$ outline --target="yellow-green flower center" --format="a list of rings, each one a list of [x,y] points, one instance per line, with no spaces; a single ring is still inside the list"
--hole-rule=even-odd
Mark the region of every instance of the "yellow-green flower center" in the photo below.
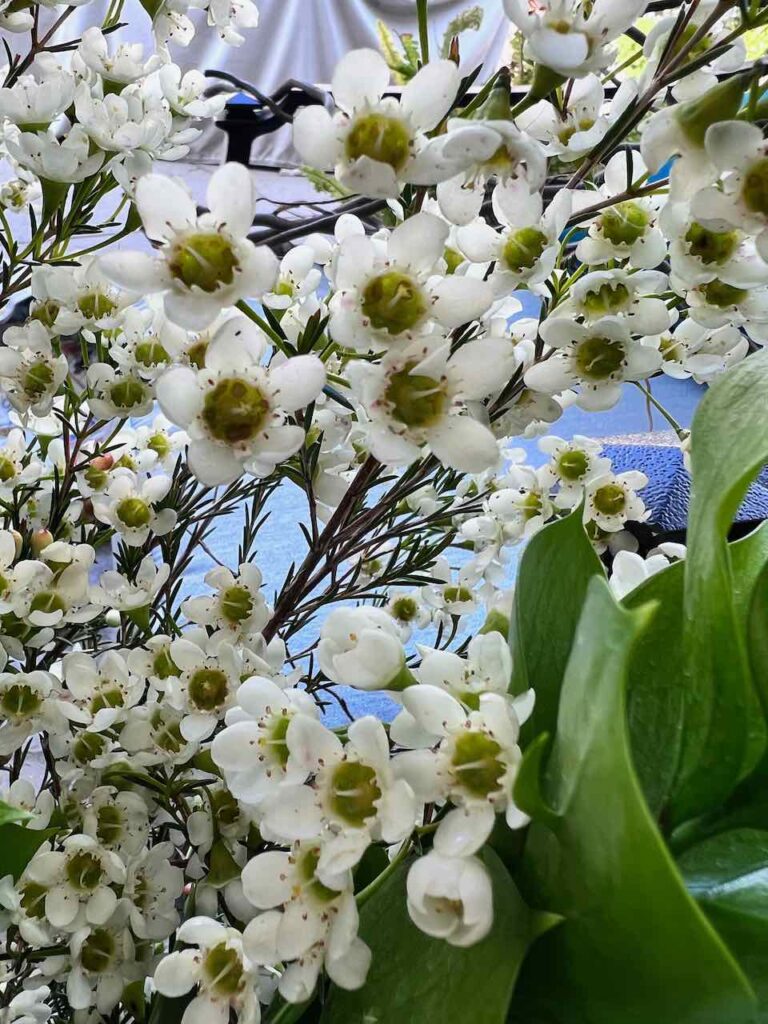
[[[80,961],[84,970],[93,974],[103,973],[111,968],[116,952],[116,944],[114,936],[105,928],[96,928],[88,936],[83,943],[80,952]]]
[[[223,941],[207,951],[203,963],[203,968],[206,980],[206,986],[218,996],[228,997],[236,995],[244,985],[245,979],[242,962],[236,950],[228,947]]]
[[[82,892],[90,892],[97,888],[102,880],[103,873],[100,859],[92,853],[87,851],[80,851],[69,858],[66,865],[66,876],[69,883],[76,890]]]
[[[234,585],[225,590],[220,596],[220,607],[222,615],[228,622],[236,624],[248,618],[253,609],[253,598],[246,586]]]
[[[230,827],[236,824],[240,817],[240,810],[238,802],[228,790],[224,789],[215,790],[211,795],[212,815],[221,827]]]
[[[316,876],[316,872],[320,856],[320,847],[312,847],[302,853],[296,865],[299,874],[304,884],[302,888],[309,893],[320,903],[328,903],[339,897],[339,892],[324,885]]]
[[[626,494],[622,487],[616,484],[605,484],[599,488],[594,492],[593,499],[594,506],[602,515],[611,516],[621,514],[626,505]]]
[[[411,138],[410,133],[405,123],[397,118],[375,113],[369,113],[356,118],[347,135],[345,145],[347,160],[353,161],[363,157],[389,165],[396,173],[405,166],[409,157]]]
[[[232,284],[235,272],[239,266],[236,255],[229,240],[216,232],[187,235],[175,248],[169,262],[170,273],[188,288],[196,287],[208,293],[214,292],[222,286]]]
[[[83,295],[78,299],[77,306],[82,315],[90,320],[95,320],[113,314],[117,308],[117,305],[108,294],[98,291],[93,291]]]
[[[155,452],[160,459],[164,458],[171,452],[171,444],[167,434],[161,431],[151,435],[147,442],[147,447]]]
[[[363,313],[375,330],[383,330],[392,335],[396,335],[416,327],[424,318],[428,310],[427,301],[419,283],[406,273],[396,270],[388,270],[370,279],[363,290],[361,306]]]
[[[447,603],[468,602],[472,600],[472,592],[468,587],[461,585],[451,585],[444,588],[443,593],[445,599]]]
[[[93,465],[89,465],[84,472],[84,476],[87,484],[94,491],[101,491],[106,487],[108,480],[108,475],[106,471]]]
[[[443,257],[446,263],[447,273],[452,275],[464,261],[464,257],[461,252],[451,247],[446,247],[444,250]]]
[[[170,359],[169,354],[157,339],[148,339],[136,345],[135,354],[135,359],[141,365],[147,367],[152,367],[169,363]]]
[[[36,304],[30,315],[30,319],[39,321],[47,327],[52,328],[58,315],[61,306],[53,300],[49,299]]]
[[[614,245],[632,245],[643,237],[650,222],[649,216],[641,206],[630,199],[604,211],[597,221],[599,229],[604,237]]]
[[[457,737],[452,758],[452,765],[454,777],[459,786],[475,797],[488,797],[499,790],[501,780],[505,773],[506,767],[500,758],[501,748],[499,744],[484,732],[476,731],[466,731]]]
[[[752,212],[768,218],[768,157],[763,157],[751,166],[745,176],[742,191],[743,200],[748,209]]]
[[[172,755],[178,754],[184,747],[186,742],[181,734],[179,721],[157,709],[152,715],[151,722],[153,740],[158,748]]]
[[[6,482],[11,479],[16,475],[16,465],[12,460],[4,456],[0,456],[0,481]]]
[[[738,288],[716,279],[701,286],[701,292],[706,302],[719,308],[725,308],[737,305],[745,300],[748,294],[747,290]]]
[[[592,317],[597,317],[622,311],[628,306],[631,298],[629,290],[622,282],[607,282],[585,293],[582,300],[582,306],[586,314]]]
[[[396,619],[402,622],[410,622],[418,615],[418,603],[411,597],[403,596],[395,599],[392,606],[392,611]]]
[[[47,614],[66,611],[67,606],[65,601],[57,592],[45,590],[35,595],[30,603],[30,612],[41,612]]]
[[[694,222],[690,226],[684,237],[690,254],[705,264],[721,264],[727,261],[737,249],[739,242],[737,231],[718,232],[710,230],[698,223]]]
[[[577,371],[582,378],[592,381],[600,381],[609,379],[620,371],[625,361],[625,354],[624,347],[621,342],[601,337],[593,337],[585,340],[577,346],[575,360]]]
[[[54,381],[54,371],[47,362],[40,360],[30,365],[26,370],[23,376],[23,390],[30,399],[37,399],[44,395],[51,387]]]
[[[220,669],[212,668],[202,668],[195,671],[190,680],[188,690],[190,701],[200,711],[209,712],[218,709],[226,702],[229,691],[228,678],[225,672]]]
[[[376,815],[376,802],[382,797],[375,770],[370,766],[354,761],[340,763],[335,769],[332,776],[330,805],[333,812],[346,823],[355,827],[362,827],[368,819]]]
[[[397,421],[410,428],[427,428],[439,422],[444,413],[447,402],[447,395],[440,382],[426,375],[409,372],[417,364],[409,362],[403,369],[391,374],[384,393],[384,400],[388,404],[391,416]]]
[[[29,685],[20,683],[14,683],[4,690],[0,704],[4,717],[21,720],[33,716],[39,709],[42,703],[42,699],[38,692]]]
[[[189,362],[199,370],[205,368],[205,360],[207,349],[209,344],[209,340],[199,340],[191,345],[187,351],[187,355]]]
[[[214,439],[233,444],[237,444],[253,439],[264,426],[270,411],[270,403],[258,386],[238,378],[226,378],[219,381],[205,397],[202,418]]]
[[[152,663],[152,672],[159,679],[164,680],[170,677],[180,675],[179,667],[173,662],[169,648],[163,648],[155,654]]]
[[[569,481],[576,481],[581,479],[586,473],[589,467],[589,459],[586,453],[580,450],[570,450],[561,454],[557,460],[557,467],[560,477]]]
[[[290,716],[281,715],[273,718],[268,729],[259,742],[269,760],[284,768],[287,764],[290,753],[286,739],[288,730],[291,720]]]
[[[99,840],[107,846],[111,846],[119,842],[125,831],[125,824],[121,813],[116,806],[104,805],[98,809],[96,833]]]
[[[48,890],[45,886],[32,882],[27,882],[20,887],[20,903],[27,917],[40,920],[45,919],[45,899]]]
[[[122,412],[127,412],[143,403],[147,395],[146,387],[138,380],[131,378],[113,383],[109,390],[109,396],[115,408]]]
[[[99,711],[108,708],[115,708],[124,706],[124,696],[121,690],[117,687],[109,688],[104,687],[91,699],[90,706],[91,713],[95,714]]]
[[[116,507],[116,514],[118,519],[127,527],[136,529],[140,529],[148,526],[151,520],[151,511],[150,507],[143,499],[136,497],[132,497],[121,500]]]
[[[517,230],[510,234],[503,247],[502,256],[503,261],[510,270],[517,272],[527,269],[532,269],[542,254],[548,242],[547,236],[538,229],[531,227],[526,227]]]
[[[73,758],[77,764],[83,766],[88,764],[95,758],[102,754],[106,745],[106,741],[101,735],[91,732],[81,732],[73,745],[72,752]]]

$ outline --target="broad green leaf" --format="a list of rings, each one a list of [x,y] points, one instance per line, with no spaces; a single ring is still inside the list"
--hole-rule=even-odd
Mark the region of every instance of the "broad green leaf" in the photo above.
[[[724,833],[706,840],[688,851],[680,858],[679,866],[689,890],[739,961],[753,984],[761,1003],[760,1021],[768,1021],[768,831],[741,829]]]
[[[683,619],[683,593],[684,565],[680,561],[651,577],[624,598],[622,605],[631,610],[653,602],[658,602],[658,608],[648,627],[637,640],[634,654],[629,664],[628,685],[628,725],[634,766],[650,810],[657,818],[666,805],[679,765],[684,708],[683,692],[685,684],[683,652],[680,643]]]
[[[528,740],[543,732],[554,732],[562,680],[589,582],[594,576],[603,575],[602,565],[583,528],[581,508],[570,515],[547,526],[530,540],[522,556],[516,586],[515,608],[511,632],[513,659],[513,692],[520,693],[532,686],[536,693],[536,703],[532,716],[524,726],[523,737]]]
[[[362,908],[360,934],[372,949],[373,957],[367,983],[355,993],[333,988],[321,1019],[323,1024],[349,1024],[366,1021],[384,1024],[504,1024],[517,973],[528,948],[540,932],[554,923],[554,919],[532,913],[522,900],[511,877],[493,851],[485,849],[484,858],[493,880],[494,924],[489,936],[474,946],[463,950],[425,935],[412,924],[406,907],[406,865],[394,873]]]
[[[679,775],[671,803],[672,818],[677,823],[711,810],[723,802],[739,780],[747,756],[751,682],[745,642],[738,624],[731,584],[731,568],[726,536],[749,483],[768,456],[768,352],[761,352],[738,365],[714,382],[697,409],[692,428],[692,491],[687,538],[688,552],[685,562],[685,585],[683,641],[686,663],[685,714]]]
[[[0,826],[11,823],[22,823],[29,820],[32,816],[29,812],[11,805],[3,801],[0,801]]]
[[[9,874],[13,876],[14,880],[18,879],[26,866],[42,843],[56,833],[56,829],[32,830],[16,824],[9,823],[0,825],[0,878]]]
[[[566,920],[534,949],[514,1001],[513,1020],[603,1024],[736,1024],[752,1020],[756,999],[742,971],[688,892],[646,806],[632,762],[626,723],[625,693],[628,667],[636,641],[648,624],[649,609],[627,612],[617,605],[604,581],[592,581],[563,685],[557,729],[546,781],[546,799],[561,819],[555,831],[535,821],[530,827],[520,880],[523,897],[533,906],[562,915]]]
[[[757,720],[757,712],[761,711],[764,730],[762,738],[762,752],[765,753],[766,737],[765,727],[768,716],[768,522],[747,537],[730,546],[734,584],[734,601],[738,620],[744,627],[749,661],[753,683],[754,696],[750,720],[753,724]],[[744,767],[748,770],[754,768],[754,759],[749,759]]]

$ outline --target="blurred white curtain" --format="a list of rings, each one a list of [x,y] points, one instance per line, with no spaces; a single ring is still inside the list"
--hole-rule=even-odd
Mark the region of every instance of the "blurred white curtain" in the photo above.
[[[249,81],[268,93],[290,78],[314,83],[327,83],[339,58],[350,49],[367,46],[378,48],[376,21],[381,18],[394,32],[416,32],[416,0],[255,0],[260,12],[259,27],[246,33],[246,41],[240,48],[229,47],[202,25],[188,48],[172,47],[173,59],[184,68],[222,69]],[[479,0],[484,12],[482,30],[463,34],[461,41],[462,68],[467,72],[482,63],[488,71],[496,68],[502,59],[510,25],[503,13],[501,0]],[[433,50],[438,48],[448,23],[478,0],[430,0],[430,20]],[[149,18],[137,0],[127,0],[122,19],[128,24],[116,37],[152,45]],[[289,131],[283,130],[254,144],[253,159],[268,163],[292,160]],[[106,11],[107,0],[97,0],[75,11],[58,38],[74,38]],[[219,162],[225,151],[225,134],[212,126],[195,147],[197,158]]]

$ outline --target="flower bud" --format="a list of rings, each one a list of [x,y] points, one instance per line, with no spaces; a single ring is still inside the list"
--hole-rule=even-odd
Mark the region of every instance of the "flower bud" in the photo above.
[[[43,550],[53,543],[54,539],[52,533],[46,529],[40,529],[35,531],[32,535],[30,543],[32,551],[35,555],[39,555]]]

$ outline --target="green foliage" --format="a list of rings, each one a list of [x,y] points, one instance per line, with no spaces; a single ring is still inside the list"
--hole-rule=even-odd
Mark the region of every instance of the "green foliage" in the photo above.
[[[3,801],[0,801],[0,826],[12,823],[22,823],[29,820],[32,816],[29,812],[10,805]]]
[[[525,736],[532,737],[544,731],[554,733],[560,689],[589,582],[595,576],[604,575],[601,563],[583,528],[581,507],[570,515],[550,525],[530,541],[522,557],[517,580],[515,607],[511,635],[514,668],[512,691],[519,694],[532,686],[536,691],[536,703],[532,717],[525,727]]]
[[[301,166],[301,172],[303,176],[318,192],[325,193],[340,199],[348,198],[352,193],[344,187],[333,177],[316,168],[305,165]]]
[[[683,722],[683,682],[684,664],[680,638],[682,632],[684,563],[678,562],[647,580],[624,599],[623,604],[627,609],[636,609],[648,604],[658,604],[658,611],[637,641],[634,656],[629,663],[628,702],[628,725],[635,769],[651,813],[659,817],[665,808],[678,770]]]
[[[734,599],[727,534],[748,486],[768,454],[768,402],[757,400],[765,390],[768,353],[761,353],[746,360],[712,385],[698,408],[692,428],[692,452],[693,486],[688,529],[688,556],[685,563],[683,642],[685,662],[684,721],[679,772],[671,803],[673,820],[678,822],[715,808],[728,796],[740,778],[747,757],[752,683],[744,633],[738,622]]]
[[[680,868],[689,890],[738,959],[760,998],[760,1022],[768,1021],[768,867],[768,831],[738,829],[715,836],[690,849],[680,860]]]
[[[10,874],[16,881],[21,874],[42,843],[55,833],[56,829],[33,830],[11,823],[0,824],[0,879]]]
[[[563,684],[556,734],[545,786],[546,799],[561,818],[555,829],[541,823],[532,824],[525,853],[521,889],[529,903],[562,914],[566,920],[535,949],[527,968],[513,1020],[638,1024],[678,1024],[682,1021],[738,1024],[752,1019],[755,999],[743,973],[686,890],[645,802],[632,763],[626,725],[625,690],[628,665],[653,610],[625,611],[616,604],[605,583],[595,579],[590,586]]]
[[[533,913],[525,906],[510,875],[493,851],[485,850],[484,859],[492,879],[495,911],[493,929],[483,941],[465,950],[426,936],[411,923],[406,907],[406,885],[407,863],[395,872],[368,901],[361,912],[361,935],[374,954],[368,979],[363,988],[353,993],[334,988],[322,1016],[322,1024],[346,1024],[369,1021],[379,1024],[468,1024],[504,1024],[516,976],[527,950],[535,938],[557,921],[550,916]]]
[[[418,72],[420,55],[418,45],[411,34],[398,35],[396,42],[395,35],[383,21],[378,20],[376,24],[377,33],[382,54],[393,75],[395,83],[404,85]]]
[[[440,56],[447,59],[450,55],[451,44],[453,39],[468,31],[477,31],[481,28],[484,14],[483,8],[479,5],[475,5],[461,12],[449,22],[444,34],[440,50]]]

